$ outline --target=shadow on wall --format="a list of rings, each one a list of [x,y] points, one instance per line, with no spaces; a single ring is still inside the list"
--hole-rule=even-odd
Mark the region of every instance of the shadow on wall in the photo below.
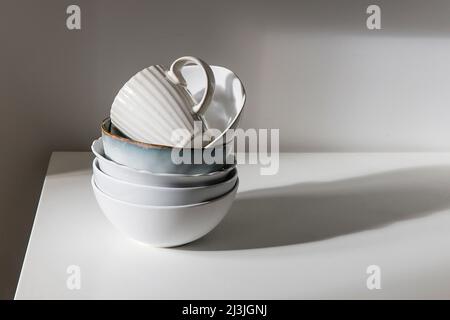
[[[125,80],[150,63],[169,63],[172,59],[185,54],[199,55],[211,63],[226,66],[236,71],[246,85],[249,100],[241,123],[243,127],[283,128],[283,140],[294,136],[292,144],[283,143],[281,147],[306,146],[303,150],[335,150],[330,134],[319,140],[326,131],[341,139],[355,136],[362,145],[370,145],[365,137],[378,140],[380,129],[390,122],[392,131],[383,131],[394,142],[403,137],[411,142],[410,119],[416,113],[416,124],[424,123],[425,127],[416,131],[424,145],[446,140],[445,104],[447,52],[429,46],[430,51],[439,55],[437,59],[422,52],[409,51],[392,56],[401,46],[395,45],[378,59],[384,66],[387,60],[395,67],[397,59],[421,57],[400,69],[392,69],[390,75],[416,69],[419,61],[426,64],[417,73],[430,84],[428,94],[436,97],[434,104],[425,96],[419,100],[438,110],[433,114],[428,107],[419,109],[438,116],[423,121],[422,112],[413,113],[408,106],[409,125],[401,132],[397,122],[389,120],[394,109],[389,108],[380,114],[380,103],[375,108],[365,105],[365,109],[374,110],[375,117],[363,118],[359,102],[370,100],[353,86],[359,83],[372,90],[361,75],[376,84],[384,82],[373,79],[366,61],[373,62],[374,53],[365,46],[358,47],[363,53],[343,62],[338,59],[354,52],[338,39],[326,47],[321,44],[336,38],[332,36],[317,41],[308,33],[365,34],[364,20],[367,3],[356,0],[332,1],[203,1],[142,1],[78,0],[82,13],[82,31],[68,31],[65,26],[65,14],[69,1],[47,0],[45,6],[38,1],[24,0],[3,0],[0,12],[0,29],[9,31],[3,33],[0,60],[4,61],[0,75],[0,109],[5,120],[0,128],[4,155],[1,159],[0,194],[0,298],[12,298],[18,278],[49,157],[53,150],[88,150],[91,141],[99,135],[99,123],[107,114],[115,94]],[[259,193],[249,194],[238,200],[231,214],[213,234],[211,246],[228,248],[276,245],[322,238],[349,228],[343,224],[306,230],[314,216],[326,218],[331,215],[330,202],[337,201],[342,207],[340,213],[345,219],[345,196],[359,198],[362,194],[333,194],[335,190],[328,190],[329,194],[320,199],[306,193],[308,186],[293,186],[291,191],[301,192],[298,196],[273,198],[283,205],[278,214],[305,225],[300,229],[303,239],[296,235],[298,226],[289,226],[269,213],[273,205]],[[383,8],[383,32],[368,37],[394,36],[413,37],[418,35],[449,38],[449,1],[398,1],[377,1]],[[336,86],[341,83],[356,107],[353,114],[346,104],[341,109],[335,108],[340,96],[329,93],[342,92]],[[256,223],[251,242],[245,224],[254,225],[254,217],[247,208],[251,206],[259,207],[261,221]],[[441,78],[426,79],[424,70],[438,70]],[[286,82],[293,78],[292,87],[280,86],[275,93],[273,84]],[[226,241],[229,230],[235,230],[235,244]],[[264,243],[265,224],[270,223],[269,241]],[[348,72],[359,60],[360,73]],[[390,103],[385,89],[381,86],[380,93],[383,99]],[[374,138],[367,134],[368,123],[374,128]],[[293,105],[299,95],[307,103]],[[286,228],[286,236],[276,235],[277,230]],[[403,84],[409,99],[413,90]],[[297,119],[297,114],[305,121],[292,123],[290,119]],[[361,136],[354,126],[361,122]],[[389,77],[376,68],[382,79]],[[373,211],[377,202],[368,200]],[[346,81],[342,81],[342,70],[347,73]],[[288,205],[299,206],[290,213]],[[355,100],[355,92],[363,96]],[[354,121],[355,117],[370,121]],[[317,215],[323,205],[325,211]],[[426,69],[428,61],[434,63]],[[394,99],[398,93],[393,89]],[[168,15],[172,23],[167,24]],[[381,121],[379,126],[373,119]]]
[[[306,243],[323,240],[348,234],[381,227],[404,220],[416,218],[450,207],[450,166],[440,166],[438,167],[423,167],[412,169],[395,171],[344,180],[330,182],[297,184],[283,187],[241,193],[227,216],[217,228],[201,239],[178,249],[205,251],[250,249]]]

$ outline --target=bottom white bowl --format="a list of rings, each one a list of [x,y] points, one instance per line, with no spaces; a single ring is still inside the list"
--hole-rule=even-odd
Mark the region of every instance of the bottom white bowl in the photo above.
[[[101,191],[95,184],[94,178],[91,179],[92,186],[98,203],[105,215],[116,228],[128,236],[138,241],[158,247],[169,247],[182,245],[193,241],[205,235],[217,226],[230,209],[236,194],[239,183],[239,179],[231,191],[221,197],[205,202],[196,204],[181,206],[157,206],[139,205],[114,199]]]

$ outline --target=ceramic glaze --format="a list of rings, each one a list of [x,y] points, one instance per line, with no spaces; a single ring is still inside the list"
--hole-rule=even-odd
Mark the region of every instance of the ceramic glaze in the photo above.
[[[237,171],[235,168],[229,175],[226,180],[218,183],[206,186],[187,187],[177,188],[171,187],[151,186],[133,183],[112,177],[101,171],[98,163],[98,159],[94,159],[93,164],[94,180],[99,189],[106,194],[118,200],[122,200],[136,204],[147,205],[162,205],[166,206],[183,205],[208,201],[227,193],[234,187],[237,179]]]
[[[205,174],[179,174],[157,173],[145,170],[139,170],[128,167],[115,162],[107,158],[104,152],[102,137],[93,142],[91,149],[98,160],[100,170],[112,177],[129,182],[153,186],[172,187],[191,187],[206,186],[222,182],[227,179],[229,174],[236,168],[235,164],[226,165],[225,167],[220,170]]]
[[[137,142],[129,139],[120,134],[108,118],[102,123],[102,139],[106,156],[115,162],[137,170],[146,170],[155,173],[184,174],[206,174],[222,170],[227,166],[226,163],[235,163],[229,159],[234,157],[230,146],[225,144],[214,148],[213,154],[221,155],[220,158],[224,159],[222,163],[206,163],[203,161],[199,163],[193,163],[193,159],[204,159],[204,155],[210,153],[212,149],[189,149],[185,148],[181,149],[155,145]],[[186,163],[176,164],[172,159],[172,153],[173,149],[180,154],[184,154],[192,160],[191,163]],[[231,140],[229,144],[234,143]]]
[[[111,108],[110,116],[114,125],[127,136],[133,140],[148,143],[169,146],[184,147],[192,140],[195,135],[201,134],[201,130],[206,128],[202,117],[211,101],[215,86],[214,75],[210,67],[200,59],[193,57],[183,57],[176,60],[169,69],[161,65],[152,66],[144,69],[137,73],[125,83],[115,98]],[[183,65],[193,63],[199,66],[203,74],[201,77],[203,94],[198,98],[200,102],[196,102],[187,88],[187,82],[180,71]],[[173,136],[174,130],[182,129],[191,134],[177,138],[181,140],[175,140]],[[194,127],[194,121],[200,121],[201,126]]]
[[[226,194],[211,201],[183,206],[151,206],[139,205],[115,199],[107,195],[97,188],[93,177],[91,182],[94,193],[98,203],[103,212],[110,222],[119,230],[127,236],[137,241],[159,247],[170,247],[182,245],[193,241],[205,235],[217,226],[228,212],[232,205],[239,185],[239,179],[231,191]]]

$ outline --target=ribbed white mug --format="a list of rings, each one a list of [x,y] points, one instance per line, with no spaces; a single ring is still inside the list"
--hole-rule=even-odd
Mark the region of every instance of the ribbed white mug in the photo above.
[[[199,127],[194,125],[194,121],[202,121],[202,116],[211,102],[215,85],[214,75],[208,64],[198,58],[187,56],[176,59],[168,70],[162,65],[151,66],[140,71],[127,81],[116,96],[111,108],[111,121],[119,130],[133,140],[158,145],[183,147],[189,143],[197,133],[195,129]],[[189,64],[197,64],[202,68],[205,80],[205,89],[201,100],[196,102],[187,89],[187,85],[181,73],[182,67]],[[183,137],[181,141],[171,141],[174,130],[184,129],[192,135]]]

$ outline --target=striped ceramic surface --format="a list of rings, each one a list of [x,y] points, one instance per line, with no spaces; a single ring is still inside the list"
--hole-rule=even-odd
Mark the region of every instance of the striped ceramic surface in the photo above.
[[[190,111],[195,102],[194,102],[188,91],[180,86],[174,85],[167,80],[164,68],[161,66],[152,66],[139,72],[130,79],[122,88],[117,95],[112,105],[111,112],[111,119],[114,125],[118,127],[122,132],[132,139],[137,141],[170,146],[177,142],[171,140],[174,130],[181,129],[185,129],[192,134],[194,129],[193,122],[199,118]],[[191,141],[191,135],[185,139]]]

